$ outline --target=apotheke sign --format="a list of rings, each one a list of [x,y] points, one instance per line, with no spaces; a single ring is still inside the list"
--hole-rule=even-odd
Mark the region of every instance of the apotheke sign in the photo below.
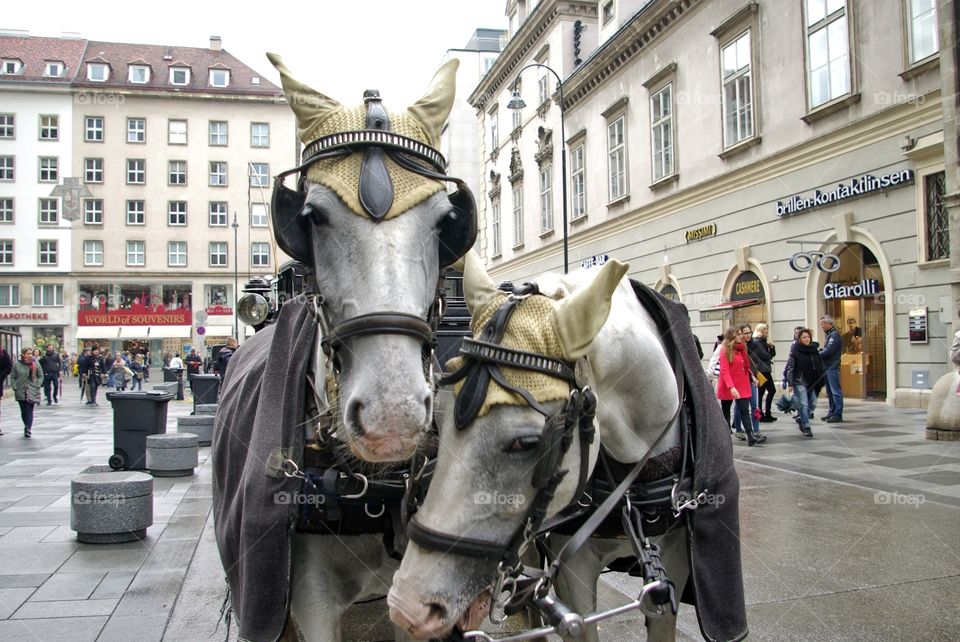
[[[785,201],[778,201],[776,205],[777,211],[777,216],[781,217],[800,213],[849,199],[898,186],[903,186],[913,181],[915,172],[911,169],[904,169],[877,177],[869,174],[853,179],[848,184],[839,184],[834,190],[827,192],[817,189],[812,196],[805,198],[799,195],[791,197]]]

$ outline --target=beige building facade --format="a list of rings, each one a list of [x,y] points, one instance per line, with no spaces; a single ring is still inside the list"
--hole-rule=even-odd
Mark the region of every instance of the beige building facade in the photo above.
[[[727,324],[768,322],[780,353],[773,369],[779,377],[796,325],[819,329],[818,318],[830,313],[847,337],[840,371],[844,397],[881,400],[902,405],[923,405],[934,381],[946,371],[952,331],[949,219],[945,205],[944,156],[952,156],[956,141],[944,141],[939,32],[954,19],[928,0],[807,0],[797,3],[732,0],[661,0],[657,1],[509,3],[507,11],[527,12],[500,58],[471,96],[485,129],[485,255],[494,278],[518,280],[562,267],[562,246],[567,238],[571,269],[613,257],[631,263],[630,276],[687,304],[694,329],[707,352]],[[534,69],[522,72],[520,93],[527,105],[517,116],[506,110],[518,71],[532,62],[546,63],[561,75],[563,100],[553,81],[544,95]],[[511,134],[491,149],[490,133],[494,118],[510,122]],[[569,226],[564,235],[561,192],[556,187],[567,181]],[[558,173],[561,145],[567,149],[567,176]],[[576,41],[573,26],[578,20],[587,28]]]

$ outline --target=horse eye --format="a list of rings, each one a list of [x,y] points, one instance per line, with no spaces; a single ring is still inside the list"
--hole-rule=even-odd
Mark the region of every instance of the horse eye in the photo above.
[[[534,450],[539,447],[540,441],[540,437],[538,436],[516,437],[504,451],[510,453],[528,452]]]
[[[322,225],[326,225],[330,222],[327,216],[321,209],[316,207],[309,203],[306,203],[300,211],[299,215],[309,218],[314,224]]]

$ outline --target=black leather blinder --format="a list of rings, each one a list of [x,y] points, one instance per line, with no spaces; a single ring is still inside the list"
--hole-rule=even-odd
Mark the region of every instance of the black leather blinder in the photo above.
[[[465,184],[460,182],[456,191],[448,194],[448,198],[454,209],[438,223],[439,255],[439,262],[441,269],[450,266],[467,253],[474,244],[478,234],[477,211],[475,199],[471,191]]]
[[[271,209],[277,242],[281,249],[293,259],[307,265],[312,265],[312,253],[310,243],[311,236],[310,231],[311,221],[300,215],[305,203],[306,195],[304,191],[291,190],[285,186],[282,175],[275,178],[271,200]]]
[[[579,394],[574,390],[565,406],[546,419],[537,453],[537,462],[533,475],[532,484],[534,488],[539,489],[547,486],[555,474],[559,472],[562,459],[572,444],[574,429],[579,423],[581,407]]]

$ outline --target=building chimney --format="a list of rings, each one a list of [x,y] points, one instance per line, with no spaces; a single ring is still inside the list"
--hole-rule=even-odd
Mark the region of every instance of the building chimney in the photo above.
[[[220,36],[210,36],[210,50],[215,51],[222,51],[222,42]]]

